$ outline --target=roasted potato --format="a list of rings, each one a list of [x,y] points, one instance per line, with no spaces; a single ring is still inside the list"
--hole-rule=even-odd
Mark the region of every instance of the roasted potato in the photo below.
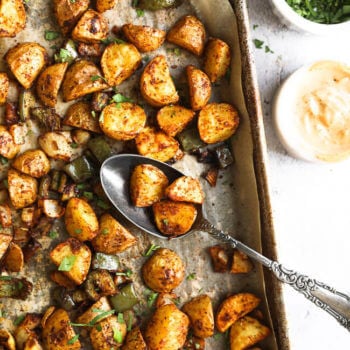
[[[170,199],[174,201],[191,202],[191,203],[202,204],[204,201],[204,193],[201,186],[199,180],[188,176],[182,176],[174,181],[167,187],[165,191],[165,195]]]
[[[179,149],[179,144],[173,137],[169,136],[163,132],[159,131],[157,132],[155,128],[147,127],[143,129],[143,131],[138,134],[135,140],[138,153],[145,156],[159,160],[165,162],[169,160],[175,156]]]
[[[12,213],[11,209],[7,203],[5,203],[0,205],[0,222],[1,228],[13,227],[12,226]]]
[[[70,238],[65,241],[57,245],[50,253],[50,258],[53,263],[57,266],[59,271],[61,271],[77,285],[82,284],[86,278],[90,267],[91,259],[91,252],[89,248],[85,244],[74,238]]]
[[[136,243],[137,239],[126,229],[112,216],[109,214],[103,214],[100,219],[100,228],[96,237],[92,240],[92,244],[95,250],[107,254],[116,254],[121,252],[127,249]]]
[[[45,48],[37,43],[33,42],[28,42],[24,43],[20,43],[10,49],[5,55],[5,59],[11,71],[20,83],[25,89],[29,89],[32,85],[34,81],[46,63],[48,56]]]
[[[108,86],[101,77],[101,73],[94,63],[86,60],[79,60],[71,65],[68,69],[66,73],[62,85],[63,100],[70,101],[79,98],[88,94],[108,88]]]
[[[162,45],[164,41],[166,36],[166,32],[162,30],[143,25],[137,25],[129,23],[122,26],[122,30],[125,36],[131,43],[135,45],[140,52],[148,52],[153,51],[157,49]]]
[[[162,55],[159,55],[155,57],[148,63],[143,72],[140,79],[140,87],[141,93],[143,97],[147,102],[153,106],[158,107],[170,104],[174,104],[178,102],[179,98],[176,88],[171,77],[167,62],[166,57]]]
[[[98,12],[102,13],[108,10],[109,10],[113,9],[116,4],[117,4],[117,0],[96,0],[96,8]]]
[[[204,66],[204,70],[207,75],[212,83],[217,81],[225,75],[230,65],[231,57],[231,52],[230,48],[227,43],[217,38],[211,38],[207,44],[205,50]]]
[[[7,271],[14,272],[19,272],[23,269],[24,263],[24,259],[23,252],[20,246],[15,243],[11,242],[6,255],[4,259],[4,265]]]
[[[78,198],[71,198],[68,202],[66,207],[65,216],[65,221],[66,229],[71,236],[83,242],[83,241],[92,240],[97,234],[99,229],[99,225],[98,220],[94,211],[90,205],[85,200]]]
[[[17,35],[20,31],[24,29],[26,21],[26,14],[23,2],[22,0],[2,0],[0,3],[0,37],[13,37]]]
[[[200,20],[194,16],[188,15],[181,18],[170,30],[167,34],[167,41],[177,45],[186,49],[199,57],[203,53],[206,36],[206,34],[204,26]]]
[[[229,104],[225,103],[210,103],[205,106],[199,113],[198,120],[198,128],[201,139],[206,143],[211,144],[227,140],[230,137],[234,134],[239,124],[239,117],[238,112],[235,107]]]
[[[38,184],[36,179],[28,175],[19,173],[16,169],[9,169],[7,178],[8,182],[8,187],[9,195],[11,202],[15,209],[23,208],[32,204],[36,201],[38,192]]]
[[[28,150],[21,154],[16,157],[12,164],[13,167],[18,170],[25,174],[29,175],[36,178],[39,178],[47,174],[50,170],[50,163],[46,155],[43,151],[39,149],[33,150]]]
[[[271,332],[269,328],[262,324],[256,319],[248,316],[245,316],[234,323],[231,328],[230,333],[230,350],[243,350],[249,347],[254,345],[260,341],[266,338]]]
[[[56,199],[44,198],[38,201],[43,213],[49,218],[54,219],[60,218],[64,215],[65,211],[65,207],[61,204],[59,200]]]
[[[190,65],[186,68],[187,79],[189,87],[190,101],[191,107],[193,111],[197,111],[201,109],[206,106],[211,96],[211,84],[208,76],[202,71],[194,66]]]
[[[0,105],[2,105],[6,102],[8,94],[9,88],[9,79],[7,74],[3,72],[0,72]],[[1,14],[0,16],[1,18]]]
[[[160,294],[159,292],[155,303],[155,307],[158,308],[163,305],[172,304],[170,303],[176,304],[177,299],[178,301],[178,297],[175,293],[171,292],[161,292]]]
[[[253,263],[252,262],[248,256],[244,253],[236,249],[235,249],[233,253],[232,265],[231,266],[230,272],[235,274],[242,273],[247,273],[251,271],[254,267]]]
[[[177,350],[182,348],[186,340],[189,326],[189,318],[173,304],[168,304],[156,309],[146,327],[144,338],[148,346],[148,350]]]
[[[28,135],[28,129],[26,125],[21,123],[17,123],[9,126],[8,130],[12,137],[15,144],[17,145],[21,145],[25,144],[27,133]]]
[[[64,75],[68,66],[67,61],[62,63],[57,63],[48,67],[44,70],[42,72],[38,78],[36,85],[37,94],[41,102],[46,106],[51,107],[55,107],[57,100],[58,92],[62,83]]]
[[[4,328],[1,328],[0,331],[0,346],[2,346],[7,350],[16,350],[16,344],[15,340],[13,336],[9,331]]]
[[[157,292],[170,292],[178,286],[180,285],[184,278],[185,271],[185,267],[183,262],[179,256],[173,251],[169,249],[165,248],[158,248],[155,252],[145,263],[142,268],[142,276],[144,281],[148,287]]]
[[[213,266],[215,272],[227,272],[228,268],[229,261],[229,257],[228,252],[226,247],[221,245],[217,245],[213,246],[210,246],[208,250],[211,257],[212,262]]]
[[[69,290],[72,290],[77,287],[76,283],[66,276],[63,272],[55,270],[50,273],[50,277],[52,281],[65,288]]]
[[[177,105],[169,105],[163,107],[158,111],[157,116],[157,121],[159,126],[164,132],[170,136],[176,136],[180,132],[191,122],[194,117],[195,113],[193,111],[181,106]]]
[[[164,173],[161,170],[154,166],[149,164],[141,164],[136,166],[132,173],[130,181],[130,187],[131,199],[134,205],[138,207],[145,207],[150,206],[156,202],[162,199],[164,195],[165,189],[168,185],[168,179]]]
[[[152,208],[154,215],[154,219],[157,227],[160,232],[167,236],[173,237],[182,235],[188,232],[191,228],[196,219],[197,215],[197,211],[194,205],[190,203],[178,202],[168,200],[164,200],[153,204]]]
[[[98,316],[100,315],[101,316],[100,320],[104,320],[102,319],[109,317],[108,313],[105,314],[106,316],[101,315],[102,311],[104,313],[110,311],[111,307],[106,297],[102,297],[90,307],[81,315],[77,318],[76,322],[79,323],[84,324],[88,324]]]
[[[240,318],[244,316],[250,312],[258,306],[260,302],[260,298],[250,293],[240,293],[231,296],[225,299],[220,305],[215,318],[215,323],[217,328],[220,332],[224,332],[233,324]]]
[[[102,40],[107,38],[109,29],[108,24],[108,20],[101,14],[89,8],[81,17],[78,21],[71,34],[72,35],[72,39],[78,41],[86,43],[98,43]]]
[[[0,233],[0,261],[7,251],[8,248],[13,238],[12,235],[8,235],[3,233]]]
[[[125,140],[123,141],[134,139],[143,129],[145,125],[147,117],[144,110],[138,105],[133,103],[127,102],[120,102],[122,103],[115,104],[113,103],[106,106],[101,113],[99,121],[100,127],[105,134],[110,137],[116,140]]]
[[[19,146],[15,143],[13,138],[9,131],[7,130],[5,126],[1,125],[0,126],[0,155],[8,159],[10,159],[14,158],[19,151],[20,150]]]
[[[129,330],[126,336],[125,341],[121,349],[124,350],[147,350],[147,346],[145,342],[142,334],[139,327],[134,327],[130,332]]]
[[[37,336],[35,332],[35,329],[39,327],[41,319],[41,315],[34,313],[28,313],[16,329],[14,333],[15,341],[16,339],[16,345],[18,349],[30,349],[30,347],[27,348],[27,343],[32,343],[31,338],[32,340],[37,339]]]
[[[101,57],[103,53],[104,48],[103,44],[99,43],[95,43],[89,44],[80,42],[77,49],[80,56],[89,58],[94,57]]]

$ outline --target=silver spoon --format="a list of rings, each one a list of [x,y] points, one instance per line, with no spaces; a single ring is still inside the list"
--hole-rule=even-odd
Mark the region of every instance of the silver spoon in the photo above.
[[[266,267],[275,275],[277,279],[291,286],[316,305],[330,314],[343,326],[350,332],[350,297],[321,282],[292,270],[286,268],[276,261],[271,260],[234,238],[230,235],[214,227],[204,216],[203,210],[199,210],[199,214],[197,219],[191,230],[186,234],[178,237],[185,237],[189,234],[195,231],[203,231],[208,233],[218,240],[229,244],[234,248],[238,249],[246,254]],[[142,156],[130,154],[114,155],[107,159],[101,166],[100,174],[102,186],[107,196],[120,213],[139,228],[156,237],[165,239],[169,238],[159,232],[152,220],[152,214],[148,208],[138,208],[133,205],[130,200],[130,190],[129,182],[133,169],[140,164],[150,164],[156,166],[165,173],[168,178],[170,183],[184,174],[171,166],[162,162]]]

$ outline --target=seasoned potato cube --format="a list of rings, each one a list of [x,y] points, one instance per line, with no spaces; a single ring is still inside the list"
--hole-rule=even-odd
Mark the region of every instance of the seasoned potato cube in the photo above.
[[[16,350],[16,345],[15,340],[13,336],[9,331],[4,328],[0,329],[0,346],[4,346],[4,349],[11,350]],[[130,349],[132,349],[131,347]]]
[[[12,235],[8,235],[6,234],[0,233],[0,259],[2,259],[2,258],[6,252],[12,240]]]
[[[197,215],[197,211],[194,205],[190,203],[174,202],[169,200],[165,200],[160,202],[153,204],[153,210],[155,222],[158,229],[162,233],[167,236],[178,236],[186,233],[190,230],[196,219]]]
[[[98,220],[94,211],[90,205],[84,200],[79,198],[71,198],[68,202],[65,213],[65,221],[66,229],[71,236],[81,241],[91,240],[97,235],[99,227]]]
[[[213,266],[215,272],[225,272],[228,270],[229,258],[227,250],[224,246],[218,245],[214,245],[216,246],[212,246],[208,249],[212,260]]]
[[[190,65],[186,69],[187,78],[189,87],[190,101],[192,110],[197,111],[202,109],[208,102],[211,96],[211,84],[208,76],[202,71],[194,66]]]
[[[12,214],[11,209],[8,204],[5,203],[0,205],[0,224],[2,228],[12,227]]]
[[[244,316],[250,312],[258,306],[260,302],[260,298],[250,293],[240,293],[231,296],[224,300],[219,307],[215,319],[216,327],[220,332],[224,332],[233,324],[240,318]]]
[[[230,46],[229,48],[228,44],[221,40],[216,38],[211,38],[207,44],[205,50],[204,66],[204,70],[211,82],[215,82],[225,75],[230,65],[231,57]]]
[[[140,87],[141,93],[144,98],[147,102],[153,106],[158,107],[170,104],[174,104],[179,101],[179,97],[172,79],[170,73],[165,56],[161,55],[158,55],[151,60],[145,68],[141,76],[140,81]]]
[[[41,135],[38,139],[39,145],[48,156],[52,158],[66,161],[66,162],[70,160],[74,153],[74,149],[71,145],[73,141],[71,137],[70,132],[48,132]]]
[[[198,119],[198,128],[201,139],[206,143],[211,144],[227,140],[230,137],[234,134],[239,124],[239,117],[238,112],[232,105],[225,103],[209,103],[200,111]]]
[[[109,29],[107,20],[104,16],[97,12],[89,8],[82,16],[79,20],[72,32],[72,39],[78,41],[86,43],[98,43],[102,40],[107,38]]]
[[[50,274],[50,278],[56,283],[60,286],[61,286],[69,290],[76,288],[76,283],[66,276],[63,272],[59,271],[55,270],[57,271],[52,271]]]
[[[113,43],[107,46],[102,55],[101,60],[101,65],[105,78],[107,82],[110,86],[115,86],[120,84],[134,73],[141,62],[142,57],[137,49],[133,44],[127,43]]]
[[[214,333],[214,317],[212,303],[210,297],[207,295],[201,295],[194,298],[188,302],[183,305],[182,311],[188,315],[193,331],[194,335],[200,338],[204,338],[211,337]]]
[[[103,44],[99,43],[95,43],[89,44],[80,42],[77,49],[80,56],[87,56],[88,58],[93,57],[101,57],[103,52],[104,48]]]
[[[132,330],[127,333],[125,341],[122,347],[122,350],[147,350],[147,346],[145,342],[142,334],[139,327],[134,327]]]
[[[203,53],[206,36],[205,30],[204,26],[200,20],[194,16],[188,15],[180,19],[170,30],[167,35],[167,41],[168,41],[186,49],[191,52],[198,56],[199,56]]]
[[[136,166],[132,174],[130,182],[130,188],[131,198],[134,205],[138,207],[145,207],[150,206],[156,202],[163,198],[165,189],[168,185],[168,179],[164,173],[161,170],[154,166],[149,164],[141,164]]]
[[[16,329],[14,333],[17,348],[20,349],[27,349],[29,350],[31,348],[27,348],[27,343],[32,343],[30,342],[38,337],[34,331],[39,325],[40,323],[40,316],[37,314],[31,313],[27,313],[24,319]]]
[[[139,51],[144,52],[148,52],[153,51],[157,49],[162,45],[164,41],[166,36],[166,32],[162,30],[143,25],[137,25],[130,23],[123,25],[122,30],[124,34],[129,41],[136,46]]]
[[[136,243],[137,239],[126,229],[113,217],[109,214],[103,214],[100,219],[100,229],[97,236],[92,240],[92,244],[95,250],[107,254],[116,254],[121,252],[127,249]]]
[[[150,127],[146,127],[142,132],[138,134],[135,140],[138,153],[144,156],[150,157],[164,162],[168,161],[176,155],[179,149],[179,145],[177,141],[172,137],[167,135],[163,132],[159,132],[154,129]]]
[[[45,198],[40,200],[40,207],[41,207],[44,214],[49,218],[55,219],[63,216],[65,212],[65,207],[63,207],[59,201],[60,200]]]
[[[106,316],[104,317],[101,316],[101,320],[108,317],[108,313],[105,313],[106,312],[111,311],[111,307],[109,303],[107,298],[105,297],[106,296],[102,297],[90,307],[81,315],[77,318],[76,322],[79,323],[84,324],[88,324],[103,312]]]
[[[11,135],[15,144],[17,145],[21,145],[25,144],[26,136],[28,133],[28,129],[26,125],[27,124],[23,124],[17,123],[9,126],[9,132]]]
[[[13,167],[18,170],[25,174],[29,175],[36,178],[39,178],[47,174],[50,170],[50,163],[46,155],[42,150],[37,149],[35,150],[28,150],[16,157],[12,164]]]
[[[269,328],[259,322],[258,320],[248,316],[245,316],[234,323],[230,331],[230,350],[242,350],[246,349],[251,346],[266,338],[271,332]]]
[[[7,130],[5,126],[0,125],[0,155],[6,158],[10,159],[14,158],[19,151],[19,146],[15,143],[13,138],[9,131]]]
[[[19,173],[18,171],[13,169],[9,169],[8,174],[8,189],[11,202],[13,206],[17,209],[23,208],[32,204],[37,200],[38,187],[37,180],[31,176]]]
[[[198,204],[202,204],[204,201],[204,193],[201,186],[199,180],[188,176],[182,176],[174,181],[171,185],[167,187],[165,193],[168,198],[174,201],[178,201],[189,202]]]
[[[177,105],[168,105],[160,109],[157,114],[157,121],[160,128],[167,134],[171,136],[176,136],[180,132],[190,123],[193,118],[195,114],[193,111],[181,106]]]
[[[248,256],[244,253],[240,251],[235,249],[233,253],[233,258],[230,272],[235,274],[242,273],[246,273],[250,272],[253,268],[254,266],[252,262]]]
[[[23,269],[24,263],[24,259],[23,252],[20,246],[12,242],[11,242],[8,250],[4,260],[4,265],[7,270],[7,271],[14,272],[19,272]]]
[[[160,292],[157,297],[155,304],[156,309],[157,308],[163,305],[171,304],[172,303],[176,304],[176,299],[177,301],[178,297],[175,293],[169,292]]]
[[[27,42],[18,44],[9,50],[5,55],[5,59],[8,64],[11,71],[20,83],[25,89],[29,89],[32,85],[34,81],[44,66],[47,60],[48,55],[44,47],[34,42]]]
[[[6,101],[9,89],[9,79],[7,74],[3,72],[0,72],[0,105],[4,104]]]
[[[50,257],[53,263],[58,266],[58,270],[63,272],[68,278],[78,285],[82,284],[86,278],[90,267],[91,259],[91,252],[89,248],[85,244],[74,238],[70,238],[65,241],[57,245],[50,253]]]
[[[98,12],[102,13],[108,10],[111,10],[116,5],[117,1],[118,0],[96,0],[96,8]]]
[[[26,21],[26,14],[23,2],[22,0],[2,0],[0,3],[0,37],[13,37],[22,30],[24,29]]]
[[[100,116],[99,120],[102,131],[108,136],[114,139],[119,140],[125,140],[123,141],[134,139],[143,129],[145,125],[147,117],[144,110],[136,104],[128,102],[121,102],[123,103],[113,104],[107,105],[103,110]]]
[[[66,73],[62,85],[63,100],[70,101],[81,97],[94,92],[103,90],[109,87],[108,86],[101,77],[101,73],[94,63],[86,60],[79,60],[71,65],[68,69]]]

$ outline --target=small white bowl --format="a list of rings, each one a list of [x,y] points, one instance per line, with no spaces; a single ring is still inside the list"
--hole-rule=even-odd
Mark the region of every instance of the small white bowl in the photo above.
[[[304,18],[295,12],[288,4],[285,0],[270,0],[270,2],[276,15],[280,18],[282,22],[288,25],[291,25],[310,33],[321,35],[345,34],[350,32],[350,21],[343,22],[338,24],[322,24],[311,21]]]

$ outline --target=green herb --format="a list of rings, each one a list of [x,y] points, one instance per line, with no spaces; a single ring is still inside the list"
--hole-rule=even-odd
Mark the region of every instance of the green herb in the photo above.
[[[113,102],[117,104],[117,107],[120,107],[120,103],[127,102],[131,102],[132,104],[133,100],[119,93],[116,93],[116,94],[112,96],[111,104],[112,102],[113,104]]]
[[[3,311],[1,308],[0,311],[0,318],[2,318],[6,317],[6,311]]]
[[[123,339],[122,334],[120,330],[114,327],[113,330],[113,339],[118,343],[122,343]]]
[[[77,189],[82,190],[86,188],[86,185],[84,184],[78,184],[77,187]]]
[[[76,335],[67,341],[67,345],[71,345],[75,343],[77,341],[78,341],[80,335],[78,334]],[[71,1],[72,3],[72,0]]]
[[[168,219],[162,219],[163,224],[164,224],[166,227],[169,223]]]
[[[70,147],[74,149],[78,148],[78,144],[74,142],[73,141],[70,145]]]
[[[76,4],[76,0],[70,0],[70,3],[74,4],[75,2]]]
[[[150,58],[147,54],[146,56],[143,57],[143,61],[146,63],[149,62]]]
[[[20,315],[22,316],[18,316],[13,322],[14,325],[17,326],[21,324],[25,317],[24,315]]]
[[[58,271],[70,271],[72,268],[76,260],[76,256],[74,255],[70,255],[65,257],[64,257],[58,268]]]
[[[45,34],[44,36],[46,40],[51,41],[57,39],[60,35],[60,33],[55,31],[45,30]]]
[[[127,270],[124,271],[126,272],[116,272],[116,276],[125,276],[129,278],[133,273],[131,269],[127,269]]]
[[[216,340],[220,339],[222,335],[221,333],[217,333],[215,334],[214,334],[213,338]]]
[[[98,313],[100,313],[92,319],[89,323],[76,323],[70,322],[71,327],[72,326],[79,327],[92,327],[96,325],[100,320],[104,318],[114,314],[115,312],[115,310],[103,311],[104,310],[94,309],[91,311]]]
[[[256,48],[261,49],[263,47],[264,41],[262,41],[258,39],[253,39],[253,42]]]
[[[186,278],[186,280],[194,280],[196,277],[196,273],[190,273]]]
[[[122,313],[118,313],[117,317],[118,323],[123,324],[125,323],[123,314]]]
[[[83,194],[84,197],[91,200],[92,198],[93,200],[94,194],[92,192],[84,191]]]
[[[97,203],[97,206],[101,208],[106,210],[110,208],[110,205],[102,200],[100,199],[98,199],[96,205]]]
[[[102,331],[102,326],[99,324],[98,323],[95,327],[96,330],[100,332]]]
[[[140,9],[136,9],[137,17],[143,17],[144,15],[144,10]]]
[[[2,156],[0,156],[0,161],[2,165],[4,165],[8,164],[8,159]]]
[[[117,38],[105,38],[107,39],[102,39],[101,42],[102,43],[106,45],[108,45],[112,43],[116,43],[121,44],[125,43],[125,41],[121,39]]]
[[[105,78],[99,75],[93,75],[93,77],[92,75],[90,79],[92,79],[90,80],[94,82],[100,79],[101,79],[106,82],[107,82]]]
[[[180,56],[181,52],[182,51],[178,48],[169,48],[165,50],[167,51],[166,52],[175,54],[176,56]]]
[[[143,254],[143,256],[150,256],[152,253],[153,252],[160,248],[160,246],[152,244],[151,245],[146,252],[146,253]]]
[[[151,291],[148,296],[147,299],[147,305],[150,309],[152,307],[154,303],[158,296],[158,293]]]
[[[76,228],[74,232],[77,234],[81,234],[82,233],[82,229],[80,228],[77,229]]]
[[[268,47],[270,46],[265,45],[265,52],[268,53],[273,53],[275,52]]]
[[[133,323],[133,315],[131,314],[128,320],[127,330],[128,332],[131,331]]]
[[[101,232],[103,235],[107,235],[109,233],[109,229],[108,228],[104,228]]]
[[[48,234],[49,238],[54,239],[58,237],[60,235],[55,231],[50,231]]]
[[[0,276],[0,280],[10,280],[13,278],[10,276]]]
[[[71,61],[73,58],[73,57],[69,51],[69,50],[62,48],[61,48],[59,52],[59,54],[55,54],[54,57],[56,62],[62,62],[62,63]]]
[[[253,30],[257,29],[259,26],[260,25],[254,24],[253,26]]]
[[[91,114],[93,118],[96,118],[96,112],[95,111],[91,111]]]

